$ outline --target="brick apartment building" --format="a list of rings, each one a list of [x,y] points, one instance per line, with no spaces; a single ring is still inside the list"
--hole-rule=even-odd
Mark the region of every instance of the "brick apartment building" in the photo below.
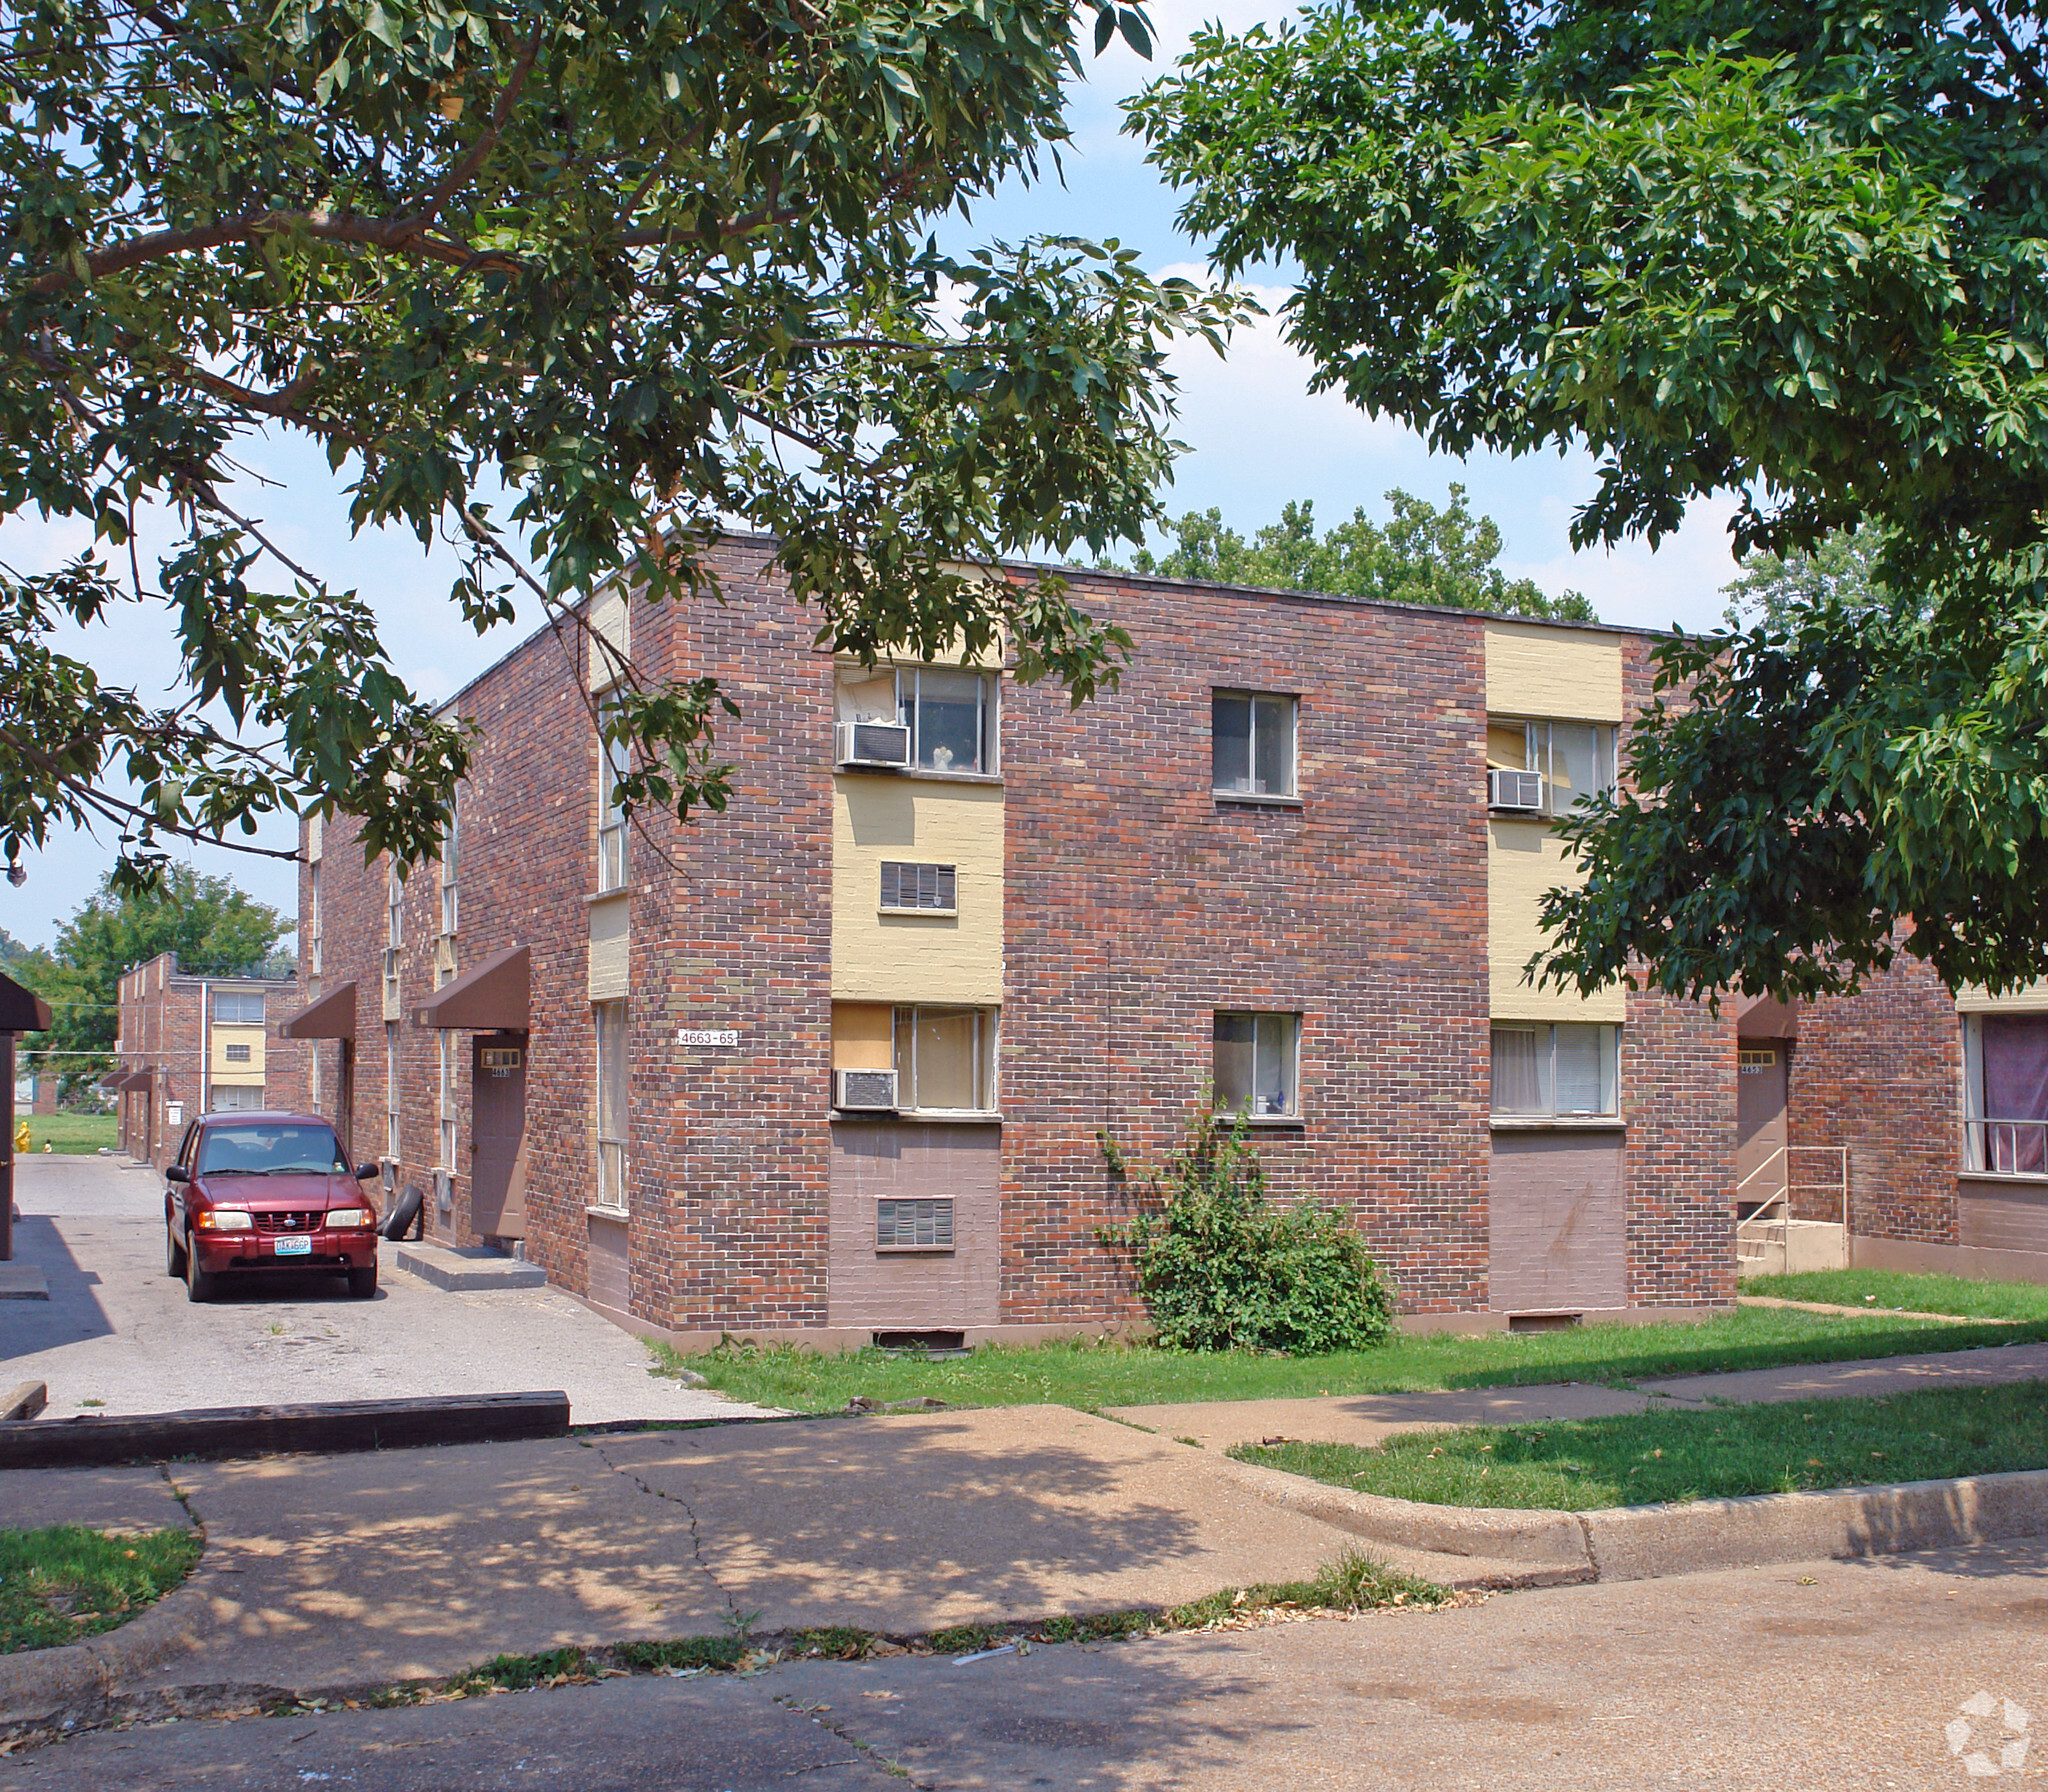
[[[248,975],[211,975],[181,971],[175,953],[165,953],[127,972],[119,982],[118,1068],[104,1082],[116,1101],[119,1149],[160,1169],[174,1156],[185,1125],[203,1111],[296,1109],[306,1103],[305,1047],[271,1038],[268,1029],[299,1006],[296,981]]]
[[[742,536],[720,549],[725,605],[591,604],[590,633],[544,628],[450,701],[482,730],[448,852],[401,881],[339,822],[303,835],[300,1011],[280,1031],[311,1042],[306,1095],[399,1190],[420,1190],[434,1239],[517,1247],[560,1285],[635,1330],[698,1342],[728,1331],[842,1344],[889,1332],[1023,1338],[1140,1320],[1123,1261],[1097,1237],[1135,1195],[1102,1144],[1133,1166],[1162,1160],[1206,1087],[1248,1115],[1277,1195],[1343,1205],[1368,1238],[1412,1323],[1480,1328],[1596,1314],[1670,1317],[1725,1306],[1737,1285],[1736,1210],[1789,1197],[1804,1218],[1827,1219],[1845,1196],[1827,1166],[1846,1161],[1856,1221],[1899,1250],[1963,1248],[1956,1152],[1965,1027],[1908,976],[1824,1013],[1706,1007],[1618,988],[1587,998],[1525,984],[1540,895],[1568,875],[1550,815],[1614,773],[1618,733],[1650,693],[1649,637],[1634,631],[1075,572],[1079,600],[1138,642],[1121,690],[1080,708],[986,667],[836,663],[770,570],[771,543]],[[588,717],[624,657],[650,679],[715,673],[745,712],[717,741],[737,781],[732,807],[691,824],[617,814]]]

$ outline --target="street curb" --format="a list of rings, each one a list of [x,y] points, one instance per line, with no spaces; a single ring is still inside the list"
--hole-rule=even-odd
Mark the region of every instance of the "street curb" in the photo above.
[[[52,1730],[90,1724],[103,1718],[115,1698],[115,1688],[126,1679],[198,1648],[212,1600],[222,1591],[220,1574],[203,1558],[185,1582],[127,1624],[81,1643],[0,1656],[0,1734],[15,1730]]]
[[[1579,1580],[1616,1582],[1808,1560],[1850,1559],[1962,1547],[2048,1534],[2048,1470],[1574,1512],[1442,1506],[1349,1492],[1255,1465],[1231,1463],[1252,1493],[1271,1503],[1321,1520],[1371,1543],[1514,1563]]]

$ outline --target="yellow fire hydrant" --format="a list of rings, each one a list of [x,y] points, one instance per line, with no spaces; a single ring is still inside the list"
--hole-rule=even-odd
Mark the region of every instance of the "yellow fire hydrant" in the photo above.
[[[25,1118],[18,1120],[15,1130],[13,1147],[15,1154],[27,1154],[31,1149],[31,1131],[29,1121]]]

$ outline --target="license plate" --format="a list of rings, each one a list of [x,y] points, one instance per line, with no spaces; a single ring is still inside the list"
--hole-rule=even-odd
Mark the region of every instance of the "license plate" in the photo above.
[[[277,1237],[273,1243],[274,1254],[280,1257],[311,1254],[312,1240],[308,1237]]]

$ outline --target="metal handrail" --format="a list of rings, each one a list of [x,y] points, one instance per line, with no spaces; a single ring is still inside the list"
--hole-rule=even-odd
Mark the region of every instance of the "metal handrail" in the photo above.
[[[1793,1193],[1801,1191],[1837,1193],[1840,1201],[1840,1222],[1846,1229],[1848,1222],[1847,1146],[1779,1146],[1737,1184],[1736,1200],[1742,1199],[1742,1188],[1783,1158],[1787,1173],[1783,1184],[1760,1202],[1755,1211],[1737,1223],[1738,1238],[1747,1227],[1785,1223],[1790,1219]],[[1835,1160],[1837,1172],[1833,1179],[1821,1181],[1799,1181],[1789,1174],[1794,1153],[1827,1155]],[[1782,1210],[1774,1216],[1769,1212],[1774,1206]]]

